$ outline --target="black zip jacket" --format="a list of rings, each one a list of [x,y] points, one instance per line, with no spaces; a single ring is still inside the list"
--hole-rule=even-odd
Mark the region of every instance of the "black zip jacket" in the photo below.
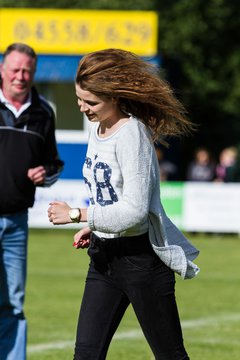
[[[55,137],[55,117],[52,109],[47,102],[43,98],[39,96],[35,88],[32,88],[32,104],[16,119],[14,115],[0,100],[0,215],[15,213],[26,209],[33,206],[35,191],[35,186],[27,176],[28,169],[43,165],[46,170],[46,178],[43,186],[50,186],[56,181],[63,167],[63,162],[59,159],[57,149]]]

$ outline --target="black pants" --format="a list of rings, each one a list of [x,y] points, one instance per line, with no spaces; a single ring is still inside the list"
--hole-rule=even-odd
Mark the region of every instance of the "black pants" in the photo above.
[[[110,239],[101,239],[93,237],[89,251],[91,260],[79,317],[76,341],[74,360],[101,360],[105,359],[110,342],[129,304],[131,303],[138,319],[139,323],[156,359],[161,360],[190,360],[184,348],[181,327],[174,292],[175,282],[174,273],[160,261],[153,251],[149,242],[147,234],[137,237]]]

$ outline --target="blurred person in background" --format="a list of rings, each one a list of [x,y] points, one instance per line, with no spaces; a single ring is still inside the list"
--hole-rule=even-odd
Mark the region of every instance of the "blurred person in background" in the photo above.
[[[213,180],[215,176],[215,163],[212,158],[212,156],[210,152],[207,148],[204,147],[200,147],[195,150],[194,154],[194,158],[192,162],[191,161],[187,169],[186,180],[189,181],[193,181],[204,182],[213,181]]]
[[[146,338],[157,360],[185,360],[189,358],[184,346],[180,321],[175,298],[175,272],[186,278],[192,278],[200,271],[192,261],[198,255],[198,251],[175,226],[166,215],[160,200],[160,185],[159,167],[154,146],[154,139],[169,135],[179,135],[187,133],[192,127],[185,115],[185,110],[174,96],[167,83],[161,80],[155,68],[132,53],[118,49],[107,49],[86,55],[79,63],[76,79],[76,93],[79,107],[93,125],[90,132],[87,153],[83,171],[91,203],[88,208],[72,209],[67,203],[59,201],[51,202],[48,211],[49,220],[55,225],[81,221],[88,224],[74,236],[74,247],[79,248],[89,247],[90,263],[79,317],[74,360],[102,360],[106,358],[110,342],[126,310],[131,303]]]
[[[174,163],[164,158],[164,153],[160,145],[161,144],[155,143],[155,149],[158,161],[160,173],[160,180],[163,181],[173,181],[177,179],[177,173],[178,175],[177,167]]]
[[[217,163],[215,177],[215,181],[220,182],[230,182],[232,177],[232,171],[236,164],[238,153],[237,148],[233,146],[232,146],[224,148],[220,153],[219,156],[219,162]]]
[[[33,49],[26,44],[14,43],[8,47],[3,55],[3,59],[0,69],[1,78],[0,83],[0,188],[0,360],[26,360],[27,325],[23,309],[25,293],[27,262],[28,225],[28,208],[33,206],[36,186],[50,186],[57,180],[64,164],[58,157],[55,136],[55,118],[52,108],[48,105],[47,101],[40,96],[32,85],[36,68],[37,57]]]
[[[237,150],[237,154],[235,163],[229,168],[228,167],[227,181],[230,182],[240,182],[240,146],[239,144],[236,148]]]

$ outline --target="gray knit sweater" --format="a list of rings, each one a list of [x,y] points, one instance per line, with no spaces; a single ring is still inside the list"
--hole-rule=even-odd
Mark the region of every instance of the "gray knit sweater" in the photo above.
[[[135,236],[149,231],[150,239],[154,250],[161,259],[168,266],[184,278],[192,278],[200,269],[191,261],[198,255],[198,251],[183,235],[168,218],[165,213],[160,200],[160,185],[159,168],[150,132],[144,124],[136,118],[131,118],[111,136],[104,138],[98,137],[97,131],[99,124],[97,123],[91,127],[87,153],[83,169],[84,178],[89,192],[90,204],[88,211],[88,223],[92,231],[101,237]]]

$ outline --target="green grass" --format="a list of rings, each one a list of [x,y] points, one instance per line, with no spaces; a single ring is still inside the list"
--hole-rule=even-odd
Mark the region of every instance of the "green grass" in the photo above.
[[[25,310],[28,321],[28,360],[71,360],[78,314],[88,265],[88,257],[85,250],[75,250],[72,246],[74,230],[65,230],[31,230],[29,241],[28,276]],[[202,251],[196,262],[202,269],[196,279],[184,281],[177,276],[176,293],[183,330],[185,345],[192,360],[240,360],[240,325],[240,293],[239,289],[240,279],[240,238],[236,236],[228,236],[202,235],[189,235],[190,240]],[[140,330],[131,308],[129,308],[118,330],[109,350],[107,360],[153,360],[154,358]]]

